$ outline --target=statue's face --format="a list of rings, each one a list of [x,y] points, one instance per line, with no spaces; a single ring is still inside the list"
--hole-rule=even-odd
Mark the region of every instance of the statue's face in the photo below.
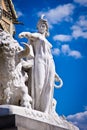
[[[42,34],[46,32],[47,28],[45,24],[44,23],[40,23],[42,24],[39,24],[38,28],[38,32]]]

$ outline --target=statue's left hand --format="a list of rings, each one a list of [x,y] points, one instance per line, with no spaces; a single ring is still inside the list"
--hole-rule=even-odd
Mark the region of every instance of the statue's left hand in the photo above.
[[[27,37],[28,39],[31,35],[31,33],[29,32],[23,32],[19,34],[19,38]]]
[[[57,88],[61,88],[63,86],[63,82],[61,78],[59,77],[57,73],[55,73],[55,81],[61,83],[58,85],[54,84],[55,87]]]
[[[23,32],[19,34],[19,38],[23,38],[24,37],[23,33],[24,34]]]

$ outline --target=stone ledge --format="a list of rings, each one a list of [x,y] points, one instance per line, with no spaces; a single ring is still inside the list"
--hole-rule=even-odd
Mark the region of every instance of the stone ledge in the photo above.
[[[26,108],[12,105],[0,105],[0,129],[5,130],[5,129],[8,130],[79,130],[78,128],[71,123],[67,121],[68,120],[62,118],[56,114],[52,112],[50,115],[42,112]]]
[[[35,120],[25,117],[18,115],[14,114],[16,115],[5,115],[7,116],[3,115],[5,116],[0,116],[0,129],[5,130],[66,130],[66,129],[58,127],[59,126],[56,126],[46,123]]]

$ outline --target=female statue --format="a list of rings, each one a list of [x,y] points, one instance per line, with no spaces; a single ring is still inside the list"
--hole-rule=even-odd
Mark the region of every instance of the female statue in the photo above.
[[[54,90],[54,86],[55,78],[62,83],[62,82],[58,75],[56,74],[55,73],[55,66],[53,58],[51,52],[52,45],[51,44],[46,38],[48,35],[49,34],[48,29],[48,24],[47,20],[42,17],[44,16],[42,16],[37,25],[38,32],[35,33],[25,32],[20,33],[19,36],[20,38],[25,37],[29,39],[30,41],[30,47],[31,45],[33,50],[34,56],[34,62],[33,73],[34,95],[34,109],[44,112],[48,112],[47,113],[51,112],[52,108],[53,96]]]

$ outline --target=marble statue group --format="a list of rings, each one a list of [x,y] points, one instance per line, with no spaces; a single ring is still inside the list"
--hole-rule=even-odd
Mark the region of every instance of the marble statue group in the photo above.
[[[56,74],[54,61],[52,56],[51,51],[52,46],[51,44],[46,38],[49,34],[48,28],[48,24],[47,20],[43,18],[43,15],[40,20],[38,22],[37,26],[38,32],[35,33],[25,32],[20,33],[19,36],[20,38],[25,37],[29,39],[30,43],[29,45],[32,47],[32,51],[34,63],[33,68],[33,74],[32,72],[33,82],[34,82],[32,88],[33,86],[34,95],[32,95],[34,100],[33,101],[34,109],[39,110],[43,112],[51,112],[53,100],[53,95],[54,91],[55,81],[56,80],[61,83],[60,88],[62,85],[62,81],[58,75]]]
[[[6,32],[2,30],[0,30],[0,104],[10,104],[27,107],[27,108],[37,110],[42,112],[49,113],[55,108],[56,101],[53,96],[54,92],[54,87],[60,88],[63,84],[62,80],[61,79],[56,72],[55,67],[55,65],[51,51],[52,45],[46,38],[49,34],[49,32],[48,21],[45,19],[43,15],[42,15],[37,24],[37,27],[38,31],[34,33],[28,32],[23,32],[19,34],[19,38],[23,38],[24,37],[28,39],[28,43],[24,43],[25,47],[24,49],[16,40],[14,40],[12,36]],[[56,85],[55,82],[59,82],[59,85]]]
[[[44,18],[43,14],[37,24],[37,29],[38,31],[33,33],[29,32],[22,32],[19,34],[19,38],[27,38],[27,43],[23,42],[24,47],[21,46],[9,33],[4,31],[5,30],[0,29],[0,115],[4,114],[17,114],[25,117],[24,119],[29,119],[30,123],[26,121],[21,121],[21,119],[18,120],[24,128],[23,124],[26,123],[25,127],[34,130],[40,129],[41,130],[48,130],[52,129],[53,130],[57,130],[61,128],[68,130],[79,130],[78,128],[71,123],[68,122],[65,117],[59,116],[56,112],[56,103],[57,103],[54,97],[54,87],[59,88],[61,88],[63,84],[62,80],[56,72],[55,67],[55,65],[51,51],[52,45],[46,38],[49,34],[49,30],[48,21]],[[58,84],[55,83],[58,82]],[[21,130],[22,126],[20,129]]]

